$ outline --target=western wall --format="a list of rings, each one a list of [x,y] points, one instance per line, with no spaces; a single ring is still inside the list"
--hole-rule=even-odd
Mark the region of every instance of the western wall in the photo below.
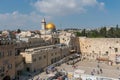
[[[79,37],[78,40],[79,38],[80,51],[82,55],[82,59],[85,60],[99,60],[106,61],[110,61],[114,63],[118,63],[120,62],[119,58],[120,60],[120,38],[93,38]]]

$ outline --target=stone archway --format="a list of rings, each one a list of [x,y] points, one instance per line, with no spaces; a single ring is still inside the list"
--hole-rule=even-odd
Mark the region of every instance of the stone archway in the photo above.
[[[10,76],[8,75],[4,77],[3,80],[11,80]]]

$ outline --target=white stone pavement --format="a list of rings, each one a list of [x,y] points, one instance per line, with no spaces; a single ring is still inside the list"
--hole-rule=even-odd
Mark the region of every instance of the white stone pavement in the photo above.
[[[99,66],[101,67],[99,68],[97,67],[98,63],[94,61],[95,62],[81,61],[83,62],[79,62],[74,65],[78,66],[75,68],[80,69],[85,71],[85,74],[91,74],[91,73],[93,70],[94,68],[96,71],[94,74],[94,75],[99,76],[101,76],[113,78],[117,78],[117,80],[120,76],[120,68],[118,71],[117,67],[119,66],[110,66],[104,63],[99,63]],[[70,65],[63,64],[61,67],[65,69],[65,70],[69,72],[70,71],[71,72],[72,70],[72,73],[75,69]],[[103,73],[102,74],[99,72],[101,74],[97,74],[97,71],[101,69],[100,68],[102,69]]]
[[[68,65],[65,63],[58,67],[55,67],[59,70],[63,69],[68,72],[73,72],[77,69],[84,70],[85,72],[85,74],[90,75],[91,75],[91,73],[93,70],[94,68],[96,72],[94,72],[94,76],[101,76],[105,77],[114,78],[118,79],[120,76],[120,69],[117,69],[117,67],[120,67],[120,66],[112,66],[108,65],[103,62],[104,63],[100,63],[93,61],[89,62],[91,61],[80,61],[74,65],[77,67],[75,68],[74,69],[72,65]],[[31,78],[34,80],[37,80],[38,77],[44,79],[45,79],[49,76],[44,72],[42,73],[41,73]],[[104,73],[97,74],[97,69],[98,71],[101,67],[103,72]],[[99,63],[99,69],[97,66]],[[30,80],[32,79],[27,79]]]

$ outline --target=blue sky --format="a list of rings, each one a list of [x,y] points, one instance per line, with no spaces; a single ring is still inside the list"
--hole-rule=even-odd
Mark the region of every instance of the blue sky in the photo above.
[[[120,24],[120,4],[119,6],[120,0],[0,0],[0,30],[9,29],[13,30],[16,29],[20,28],[21,29],[32,30],[41,29],[41,23],[40,23],[43,18],[44,17],[45,17],[47,22],[53,22],[56,26],[58,29],[69,28],[95,28],[103,26],[109,26],[113,25]]]

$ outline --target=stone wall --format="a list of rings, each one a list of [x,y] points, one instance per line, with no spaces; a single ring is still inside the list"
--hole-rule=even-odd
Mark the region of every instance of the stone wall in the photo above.
[[[77,38],[79,39],[80,50],[83,56],[83,59],[93,60],[92,59],[94,60],[102,58],[103,59],[108,60],[106,59],[113,61],[111,62],[116,62],[116,57],[120,55],[120,38],[92,38],[81,37]]]

